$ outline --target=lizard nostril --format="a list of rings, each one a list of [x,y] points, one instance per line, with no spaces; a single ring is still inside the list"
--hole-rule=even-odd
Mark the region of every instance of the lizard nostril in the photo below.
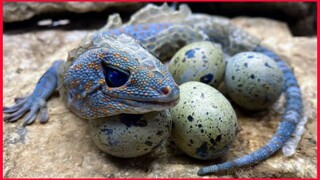
[[[161,87],[161,92],[165,95],[169,94],[171,89],[168,87],[163,87],[162,89]]]

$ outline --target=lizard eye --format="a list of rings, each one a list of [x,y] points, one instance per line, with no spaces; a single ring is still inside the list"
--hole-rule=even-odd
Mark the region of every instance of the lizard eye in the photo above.
[[[129,73],[119,69],[118,68],[107,65],[104,63],[102,63],[103,74],[104,74],[106,82],[109,87],[119,87],[125,84],[128,80],[130,75]]]

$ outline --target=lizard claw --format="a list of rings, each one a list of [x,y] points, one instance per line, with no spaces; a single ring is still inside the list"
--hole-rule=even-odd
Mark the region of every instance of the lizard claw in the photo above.
[[[22,125],[25,126],[30,124],[33,123],[37,116],[37,115],[39,111],[40,117],[40,122],[43,123],[47,122],[48,118],[48,114],[45,100],[39,97],[34,97],[30,95],[24,98],[16,98],[15,101],[16,104],[12,106],[8,107],[4,107],[3,112],[5,113],[4,120],[6,122],[14,122],[21,118],[21,117],[27,113],[29,113],[24,117]]]
[[[26,98],[24,97],[18,97],[14,98],[15,103],[18,103],[24,100],[26,100]]]

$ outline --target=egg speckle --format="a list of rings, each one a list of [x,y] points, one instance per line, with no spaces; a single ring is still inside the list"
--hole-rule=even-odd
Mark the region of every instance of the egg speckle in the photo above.
[[[283,75],[281,71],[276,62],[267,56],[263,54],[254,52],[245,52],[234,55],[228,62],[226,67],[225,78],[225,85],[229,95],[233,101],[242,107],[247,109],[254,110],[260,110],[266,108],[274,103],[278,99],[281,94],[283,85]]]
[[[162,142],[166,141],[170,133],[172,125],[172,121],[171,116],[168,110],[157,112],[152,112],[144,114],[123,114],[111,117],[94,119],[89,121],[91,129],[90,130],[91,136],[95,144],[103,151],[114,156],[127,158],[128,157],[135,157],[140,156],[146,154],[150,152],[160,145]]]
[[[225,62],[224,58],[223,53],[220,46],[211,42],[207,41],[200,41],[202,42],[197,42],[187,45],[179,50],[172,58],[169,64],[169,72],[171,73],[177,84],[181,84],[188,81],[198,81],[217,87],[223,78],[225,67]]]
[[[171,136],[178,148],[190,156],[199,159],[212,159],[217,157],[224,153],[228,150],[235,138],[237,129],[237,118],[235,112],[227,99],[218,91],[214,88],[204,83],[192,81],[180,85],[180,101],[176,106],[170,109],[173,123]]]

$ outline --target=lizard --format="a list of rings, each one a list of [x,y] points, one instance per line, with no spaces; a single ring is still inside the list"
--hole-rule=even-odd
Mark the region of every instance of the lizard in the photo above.
[[[165,4],[159,7],[150,4],[133,15],[128,23],[123,24],[118,14],[110,16],[106,25],[84,41],[79,47],[69,52],[67,61],[59,60],[54,62],[39,80],[32,94],[25,97],[15,99],[16,104],[10,107],[4,107],[4,122],[15,122],[26,114],[23,120],[23,126],[31,124],[36,118],[38,113],[41,124],[47,122],[48,116],[46,101],[57,88],[66,105],[72,112],[84,119],[92,119],[113,116],[125,113],[139,114],[167,109],[176,105],[179,100],[179,88],[161,61],[168,60],[178,49],[191,42],[207,40],[220,44],[226,54],[231,55],[244,51],[252,51],[262,53],[275,60],[283,73],[284,81],[283,91],[286,97],[285,111],[275,134],[265,145],[250,154],[222,163],[200,168],[197,175],[202,175],[253,164],[269,157],[283,147],[295,131],[301,120],[303,106],[300,89],[295,76],[286,63],[274,52],[262,46],[258,40],[243,30],[235,26],[226,18],[192,13],[188,6],[182,4],[177,11]]]

